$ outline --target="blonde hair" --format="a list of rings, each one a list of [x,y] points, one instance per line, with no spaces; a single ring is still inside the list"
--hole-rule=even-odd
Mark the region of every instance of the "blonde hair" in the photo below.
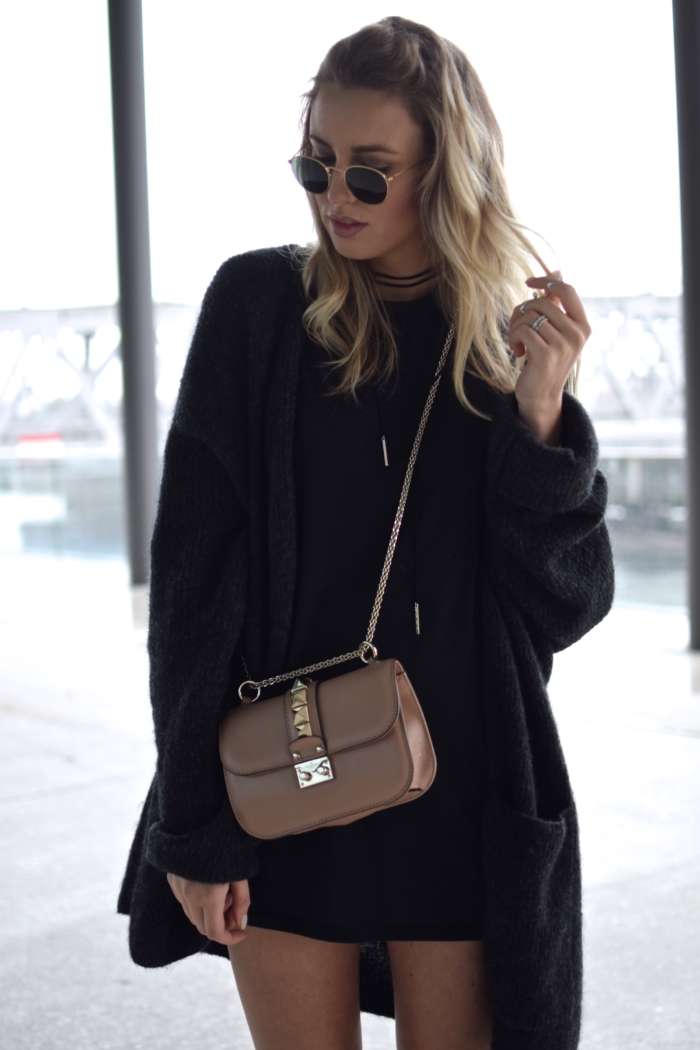
[[[523,281],[532,274],[532,261],[547,269],[515,214],[506,186],[501,132],[479,78],[463,51],[428,28],[398,16],[369,25],[335,44],[326,55],[304,100],[301,153],[310,153],[309,127],[311,107],[322,85],[332,83],[347,88],[365,88],[389,93],[403,100],[425,137],[427,160],[418,188],[422,227],[430,263],[439,269],[435,294],[445,316],[455,322],[454,383],[459,401],[471,409],[463,386],[466,369],[503,393],[513,390],[520,366],[508,348],[506,329],[511,312],[523,296]],[[310,336],[329,351],[339,378],[337,390],[351,392],[371,378],[385,379],[395,367],[397,351],[389,319],[366,263],[345,258],[337,253],[320,219],[316,200],[309,194],[318,240],[303,259],[303,282],[310,302],[303,319]]]

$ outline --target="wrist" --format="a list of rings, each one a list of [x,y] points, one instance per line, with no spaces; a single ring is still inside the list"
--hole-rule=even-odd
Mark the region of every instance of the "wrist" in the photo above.
[[[518,397],[516,391],[516,396],[519,417],[535,434],[542,442],[553,447],[557,447],[561,444],[562,432],[562,419],[563,397],[561,393],[555,397],[534,401]]]

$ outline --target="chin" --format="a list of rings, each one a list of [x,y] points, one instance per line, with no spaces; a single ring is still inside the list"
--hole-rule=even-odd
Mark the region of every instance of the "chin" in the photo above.
[[[352,238],[350,239],[335,237],[331,231],[330,236],[331,242],[336,252],[343,257],[349,259],[357,261],[364,261],[376,258],[383,253],[378,249],[376,245],[370,242],[361,243],[360,239]]]
[[[357,261],[366,261],[377,257],[377,252],[365,247],[343,241],[338,244],[334,237],[333,242],[333,246],[337,253],[345,258]]]

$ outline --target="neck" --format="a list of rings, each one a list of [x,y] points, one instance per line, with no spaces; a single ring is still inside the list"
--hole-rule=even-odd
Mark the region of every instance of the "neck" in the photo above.
[[[376,283],[379,296],[383,299],[389,301],[404,301],[416,298],[427,294],[434,285],[436,277],[436,267],[414,262],[414,268],[406,267],[399,268],[384,264],[376,259],[369,267]]]
[[[432,291],[436,283],[436,278],[432,276],[421,282],[408,287],[377,283],[377,291],[380,298],[386,301],[407,301],[421,297]]]
[[[436,268],[428,260],[424,244],[401,245],[401,250],[392,252],[387,255],[367,260],[368,269],[375,279],[379,296],[388,301],[403,301],[407,299],[416,299],[430,291],[436,278]]]

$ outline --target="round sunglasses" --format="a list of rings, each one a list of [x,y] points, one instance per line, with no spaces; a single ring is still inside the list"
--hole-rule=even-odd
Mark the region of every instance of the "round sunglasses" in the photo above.
[[[321,194],[328,190],[333,171],[343,176],[347,187],[356,199],[364,203],[374,205],[382,203],[388,195],[389,183],[410,168],[389,177],[376,169],[367,166],[355,165],[342,170],[338,168],[324,165],[319,159],[306,156],[296,156],[289,161],[293,174],[303,189],[310,193]]]

